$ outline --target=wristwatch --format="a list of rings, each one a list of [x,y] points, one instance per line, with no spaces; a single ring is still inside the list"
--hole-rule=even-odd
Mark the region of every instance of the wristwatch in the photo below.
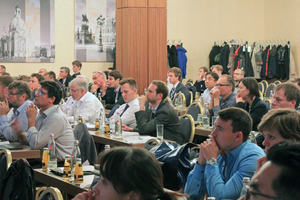
[[[217,159],[213,158],[209,158],[211,159],[208,159],[206,163],[210,165],[218,164],[217,163]]]

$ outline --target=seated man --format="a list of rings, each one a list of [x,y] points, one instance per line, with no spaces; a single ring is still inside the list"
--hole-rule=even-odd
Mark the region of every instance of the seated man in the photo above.
[[[184,143],[183,142],[183,137],[181,132],[181,128],[177,114],[174,109],[170,105],[170,104],[164,101],[168,94],[168,89],[165,83],[161,81],[153,80],[149,86],[147,91],[146,96],[140,96],[139,99],[140,111],[136,112],[135,115],[137,123],[138,131],[140,135],[148,135],[156,137],[156,124],[164,124],[164,138],[170,140],[175,141],[180,144]],[[147,100],[151,105],[152,109],[145,111],[145,104]]]
[[[121,92],[121,87],[119,83],[122,80],[123,76],[119,71],[115,70],[113,71],[108,73],[108,78],[107,82],[109,86],[106,91],[106,95],[102,97],[102,100],[105,100],[106,102],[105,108],[110,110],[117,104],[121,105],[125,103]]]
[[[100,114],[101,108],[104,112],[104,108],[100,102],[94,95],[87,91],[88,90],[88,86],[86,81],[80,78],[76,78],[71,81],[70,84],[71,95],[74,101],[73,105],[73,109],[70,109],[67,116],[70,123],[74,123],[74,115],[77,108],[79,111],[79,115],[81,115],[83,120],[83,122],[93,124],[95,123],[96,118],[100,116]]]
[[[67,67],[61,67],[60,70],[59,75],[57,79],[66,87],[69,87],[69,82],[70,82],[74,79],[70,74],[70,69]]]
[[[205,83],[206,74],[208,73],[208,69],[205,67],[201,67],[200,69],[199,67],[198,77],[194,84],[195,88],[196,86],[197,92],[203,93],[204,92],[206,88]]]
[[[173,84],[173,88],[171,90],[170,95],[170,99],[173,100],[176,94],[180,92],[185,95],[186,102],[186,106],[187,108],[190,104],[191,97],[190,93],[185,85],[180,82],[181,81],[181,77],[182,75],[181,71],[178,67],[174,67],[170,69],[168,75],[170,83]]]
[[[72,67],[74,74],[73,73],[72,77],[75,78],[79,75],[81,75],[80,71],[82,68],[82,63],[80,61],[76,60],[72,62],[73,69]]]
[[[126,103],[122,105],[117,109],[112,117],[112,118],[116,118],[117,113],[120,113],[122,124],[127,126],[130,128],[135,128],[136,126],[135,112],[139,111],[140,110],[139,101],[137,97],[137,84],[135,80],[131,78],[128,78],[121,81],[120,82],[121,87],[122,95]]]
[[[274,98],[272,102],[272,107],[273,109],[280,108],[290,108],[295,109],[299,106],[300,96],[300,91],[296,85],[292,83],[286,82],[284,83],[278,84],[274,89]]]
[[[0,103],[0,129],[3,136],[9,141],[17,141],[18,139],[14,132],[13,133],[12,128],[10,125],[11,122],[17,118],[21,122],[23,129],[22,131],[27,131],[28,127],[28,122],[25,110],[31,103],[30,98],[31,100],[31,93],[30,88],[28,83],[21,81],[13,81],[8,87],[7,99],[3,102]],[[9,119],[7,115],[10,110],[10,107],[14,108],[13,109],[13,113],[11,117]]]
[[[233,77],[235,84],[235,91],[237,94],[237,90],[239,86],[240,81],[244,78],[244,76],[245,72],[241,69],[236,69],[233,73]]]
[[[35,97],[35,91],[40,88],[40,83],[43,79],[44,81],[44,77],[41,75],[37,73],[33,73],[32,75],[31,73],[30,83],[29,81],[30,86],[30,90],[32,91],[31,97],[31,101],[34,101]]]
[[[94,95],[98,97],[100,94],[101,98],[104,96],[105,96],[107,87],[108,87],[108,83],[106,81],[106,76],[103,72],[99,71],[98,71],[94,73],[92,78],[94,83],[95,84],[91,86],[90,92],[94,94]]]
[[[63,92],[63,98],[67,97],[66,96],[65,88],[64,87],[62,83],[56,79],[56,74],[52,71],[50,71],[46,73],[45,74],[44,76],[45,80],[55,81],[61,88]]]
[[[215,89],[214,89],[210,92],[211,100],[209,104],[210,113],[214,116],[217,116],[218,111],[219,111],[225,108],[234,107],[236,106],[236,93],[233,92],[235,87],[235,85],[232,76],[226,75],[222,75],[218,80],[216,86],[215,84]]]
[[[211,67],[211,72],[217,73],[220,78],[222,75],[223,69],[222,65],[214,65],[212,66]]]
[[[47,73],[47,70],[45,68],[41,68],[38,73],[43,76]]]
[[[204,92],[203,91],[203,95],[204,103],[208,103],[209,104],[211,100],[210,92],[214,89],[215,89],[215,86],[219,78],[219,77],[216,73],[212,72],[208,72],[206,75],[205,80],[205,84],[206,88]]]
[[[35,105],[39,107],[40,111],[37,116],[37,108],[33,104],[33,103],[26,108],[26,113],[28,120],[28,127],[27,134],[22,132],[22,128],[18,118],[12,122],[13,131],[16,133],[20,141],[24,143],[28,143],[32,149],[42,149],[48,145],[50,134],[53,133],[55,138],[56,146],[56,150],[58,161],[64,160],[66,155],[71,155],[73,150],[74,144],[74,135],[70,124],[58,105],[62,97],[62,93],[61,89],[57,83],[50,81],[40,81],[41,88],[36,91]]]
[[[300,182],[297,180],[300,176],[299,167],[300,169],[300,146],[299,142],[290,141],[286,141],[281,143],[274,145],[269,151],[267,155],[267,162],[260,169],[252,178],[245,196],[240,198],[239,200],[256,199],[279,199],[296,200],[300,200]]]
[[[243,177],[249,177],[251,178],[256,170],[256,160],[265,155],[264,151],[255,144],[250,142],[248,138],[252,125],[252,120],[249,114],[245,111],[239,108],[232,107],[221,110],[218,114],[219,116],[215,123],[215,127],[210,136],[211,140],[205,141],[201,144],[201,151],[197,162],[193,170],[189,174],[185,188],[184,193],[188,193],[192,199],[198,199],[202,197],[207,193],[218,200],[223,199],[237,199],[240,195],[243,185]]]

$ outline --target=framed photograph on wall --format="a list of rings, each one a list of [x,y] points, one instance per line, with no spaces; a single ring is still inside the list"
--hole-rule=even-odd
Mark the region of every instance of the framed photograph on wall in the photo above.
[[[0,11],[1,15],[0,22],[0,63],[11,62],[43,62],[47,63],[51,62],[55,62],[55,5],[54,0],[0,0]]]
[[[115,0],[75,0],[75,59],[84,62],[113,62],[115,55],[116,31],[116,22],[115,17],[116,9]]]

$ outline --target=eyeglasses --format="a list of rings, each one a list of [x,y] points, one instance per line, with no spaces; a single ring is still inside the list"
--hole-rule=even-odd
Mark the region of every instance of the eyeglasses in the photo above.
[[[40,97],[43,93],[43,95],[47,95],[49,93],[46,93],[40,90],[36,90],[35,94],[38,94]]]
[[[12,93],[6,93],[6,95],[10,96],[22,94],[23,93],[14,93],[10,92]]]
[[[233,73],[233,75],[242,75],[239,73]]]
[[[78,91],[78,89],[76,90],[70,90],[70,92],[74,93]]]
[[[214,86],[221,88],[219,87],[226,86],[231,86],[228,84],[217,84]]]
[[[283,199],[278,197],[274,197],[267,195],[251,191],[250,190],[250,186],[246,186],[245,200],[250,200],[252,196],[253,198],[257,196],[261,196],[269,199],[278,200],[283,200]]]

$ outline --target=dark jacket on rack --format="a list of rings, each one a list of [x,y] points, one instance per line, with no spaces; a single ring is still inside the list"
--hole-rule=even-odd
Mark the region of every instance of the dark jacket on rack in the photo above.
[[[234,70],[238,69],[242,69],[245,73],[245,77],[253,77],[254,75],[253,69],[249,54],[248,52],[243,52],[243,47],[241,46],[239,46],[235,52],[235,66]],[[246,59],[246,55],[247,53],[247,57]]]
[[[220,59],[219,64],[222,65],[223,69],[223,74],[227,74],[229,73],[229,69],[227,68],[228,66],[229,56],[230,52],[229,45],[226,44],[224,47],[221,47],[220,54]]]
[[[178,66],[181,70],[182,74],[182,79],[185,79],[186,73],[187,58],[186,53],[187,52],[185,48],[181,47],[178,47],[177,50],[177,54]]]
[[[283,78],[286,78],[287,80],[289,79],[290,67],[290,49],[288,45],[285,46],[285,50],[284,65],[286,77]]]
[[[269,68],[269,58],[270,46],[267,46],[264,50],[262,54],[263,61],[263,65],[261,71],[261,78],[267,77],[268,72]]]
[[[277,60],[277,49],[275,45],[273,45],[269,53],[269,67],[267,77],[271,79],[275,77],[276,76]]]
[[[219,64],[220,63],[215,61],[215,56],[219,54],[220,52],[220,48],[221,50],[220,46],[215,46],[217,45],[213,46],[211,52],[210,50],[209,59],[209,63],[210,61],[209,65],[211,68],[211,66]]]
[[[169,58],[168,56],[169,61],[169,64],[170,68],[174,67],[178,67],[177,52],[175,45],[172,45],[170,49],[170,47],[168,44],[168,52]]]

